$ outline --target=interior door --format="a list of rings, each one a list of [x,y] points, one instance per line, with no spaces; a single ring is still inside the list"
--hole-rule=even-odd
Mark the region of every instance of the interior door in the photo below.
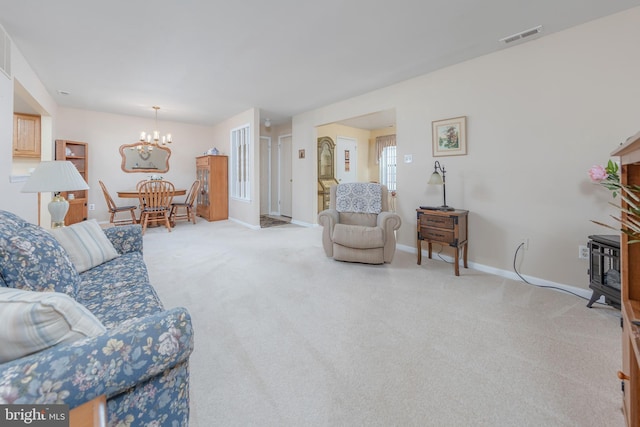
[[[339,136],[338,135],[336,145],[336,177],[339,183],[357,182],[357,173],[356,169],[357,165],[357,141],[356,139]]]
[[[292,216],[292,138],[290,134],[288,135],[283,135],[279,137],[279,183],[279,205],[280,215],[290,217]]]

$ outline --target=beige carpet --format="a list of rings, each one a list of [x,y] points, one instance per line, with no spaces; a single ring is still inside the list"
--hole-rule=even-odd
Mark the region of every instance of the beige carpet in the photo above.
[[[336,262],[325,257],[320,244],[321,229],[290,225],[254,230],[229,221],[209,223],[199,218],[197,225],[180,222],[170,234],[163,228],[148,230],[145,236],[145,255],[152,282],[167,307],[184,306],[191,311],[195,332],[195,350],[191,358],[191,426],[622,426],[620,381],[615,376],[621,364],[619,311],[606,307],[586,308],[586,301],[557,291],[543,289],[465,268],[456,278],[449,263],[423,258],[423,266],[416,265],[416,255],[398,251],[392,265],[372,266]]]

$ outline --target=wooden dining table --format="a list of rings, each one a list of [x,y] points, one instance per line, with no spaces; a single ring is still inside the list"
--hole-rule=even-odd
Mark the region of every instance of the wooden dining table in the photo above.
[[[123,198],[130,198],[139,199],[139,191],[137,190],[124,190],[122,191],[117,191],[117,193],[118,197]],[[186,194],[187,190],[185,189],[175,189],[173,192],[173,196],[182,196]],[[157,224],[150,224],[149,227],[156,227],[159,225]],[[140,221],[138,218],[138,222]]]
[[[135,199],[139,198],[139,194],[138,190],[125,190],[121,191],[117,191],[117,193],[118,197],[123,198],[135,198]],[[173,193],[173,196],[182,196],[186,194],[187,190],[185,189],[175,189]]]

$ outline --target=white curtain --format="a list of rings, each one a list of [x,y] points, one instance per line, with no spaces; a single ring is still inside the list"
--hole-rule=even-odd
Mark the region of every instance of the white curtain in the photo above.
[[[376,154],[377,152],[376,160],[376,164],[379,164],[380,159],[383,151],[385,147],[396,146],[396,134],[388,135],[380,136],[376,137]]]

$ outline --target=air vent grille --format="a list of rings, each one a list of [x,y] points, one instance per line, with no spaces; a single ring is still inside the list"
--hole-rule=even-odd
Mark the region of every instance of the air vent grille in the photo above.
[[[1,26],[0,28],[0,69],[10,80],[12,75],[11,72],[11,41],[8,35]]]
[[[507,44],[529,37],[537,34],[541,32],[543,27],[544,26],[540,25],[539,26],[505,37],[499,40],[501,42]]]

